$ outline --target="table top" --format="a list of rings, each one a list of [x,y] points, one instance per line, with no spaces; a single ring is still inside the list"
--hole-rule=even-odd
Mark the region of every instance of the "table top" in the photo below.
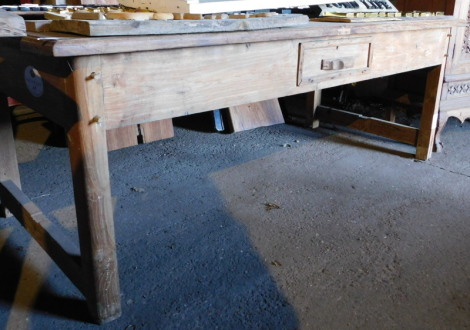
[[[69,34],[49,32],[31,33],[19,40],[12,40],[13,38],[0,38],[0,45],[19,48],[24,51],[47,56],[60,57],[69,57],[89,55],[121,53],[141,51],[158,50],[209,46],[287,40],[342,36],[378,33],[448,28],[466,24],[463,20],[459,20],[451,16],[441,16],[437,17],[404,18],[399,21],[348,23],[312,22],[302,26],[250,31],[161,35],[129,36],[89,37]],[[418,42],[426,42],[425,39]]]
[[[0,9],[0,37],[25,36],[26,34],[25,22],[22,18],[14,14],[12,14]]]

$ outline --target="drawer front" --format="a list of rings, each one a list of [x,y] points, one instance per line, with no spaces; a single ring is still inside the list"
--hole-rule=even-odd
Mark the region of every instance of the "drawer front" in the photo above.
[[[331,40],[325,40],[301,43],[299,49],[300,53],[299,56],[298,77],[297,82],[298,86],[309,84],[315,84],[327,80],[344,77],[346,75],[365,73],[369,70],[371,64],[372,40],[369,36],[364,38],[337,39]]]

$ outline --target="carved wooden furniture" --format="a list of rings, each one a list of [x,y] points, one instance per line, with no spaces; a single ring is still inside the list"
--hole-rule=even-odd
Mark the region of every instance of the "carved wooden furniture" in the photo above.
[[[453,117],[457,118],[462,122],[470,117],[470,0],[456,0],[454,8],[454,15],[469,22],[466,26],[458,27],[453,28],[451,43],[449,49],[449,56],[447,61],[439,113],[439,117],[438,130],[436,136],[436,145],[438,149],[442,149],[441,134],[449,118]]]
[[[118,318],[121,312],[107,150],[107,130],[216,109],[277,98],[423,68],[430,68],[420,129],[380,121],[367,124],[378,133],[416,146],[416,158],[426,161],[431,155],[437,118],[438,90],[442,83],[442,75],[450,30],[456,23],[454,19],[441,17],[432,19],[407,19],[397,22],[361,23],[350,25],[331,23],[309,23],[302,27],[239,32],[150,36],[85,37],[40,33],[23,38],[0,38],[0,92],[3,96],[0,103],[0,198],[3,204],[25,227],[85,296],[96,322],[105,322]],[[63,127],[67,134],[79,233],[79,249],[70,243],[22,191],[6,97],[13,97]]]

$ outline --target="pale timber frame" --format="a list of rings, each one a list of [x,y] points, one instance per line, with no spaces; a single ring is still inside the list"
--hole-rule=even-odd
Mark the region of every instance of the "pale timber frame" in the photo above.
[[[0,198],[3,204],[26,228],[86,297],[91,313],[97,322],[102,323],[118,318],[121,311],[107,149],[107,130],[211,110],[274,99],[418,69],[429,68],[428,81],[420,128],[372,121],[364,128],[388,127],[388,137],[403,140],[416,148],[416,159],[427,160],[432,152],[443,72],[451,28],[457,24],[456,20],[444,17],[431,19],[406,19],[399,22],[363,23],[346,26],[338,23],[310,23],[304,27],[242,32],[183,35],[86,38],[69,35],[48,39],[48,34],[34,34],[19,41],[8,38],[0,38],[0,92],[3,96],[0,111]],[[22,192],[10,120],[5,99],[8,95],[29,106],[64,128],[67,135],[79,233],[79,249],[66,241],[60,233]],[[362,59],[357,62],[347,59],[347,67],[312,74],[321,62],[335,63],[344,60],[343,46]],[[29,71],[33,85],[22,77]],[[307,50],[299,61],[302,44]]]

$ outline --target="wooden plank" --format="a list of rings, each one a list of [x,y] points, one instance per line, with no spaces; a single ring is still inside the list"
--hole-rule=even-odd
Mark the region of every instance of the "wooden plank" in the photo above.
[[[139,132],[142,138],[141,143],[147,143],[173,137],[174,133],[172,119],[166,119],[162,120],[135,125],[125,126],[107,130],[106,132],[107,138],[107,143],[108,151],[111,151],[136,145],[139,143]]]
[[[50,20],[27,20],[25,21],[26,27],[26,31],[31,32],[44,32],[49,31]]]
[[[143,8],[147,8],[159,12],[184,13],[201,13],[199,14],[212,13],[229,12],[254,10],[274,8],[291,7],[305,6],[325,3],[325,0],[271,0],[268,2],[265,0],[217,0],[141,0],[137,1],[129,0],[120,0],[119,2],[123,5],[128,7]]]
[[[61,229],[52,223],[39,209],[18,187],[13,181],[9,180],[0,182],[0,195],[3,201],[21,224],[31,235],[67,276],[82,292],[86,292],[82,278],[82,274],[79,264],[80,256],[80,252],[77,246],[71,242],[69,238],[62,233]]]
[[[403,19],[399,18],[391,17],[352,17],[326,16],[324,17],[312,18],[311,21],[324,22],[333,22],[352,23],[373,22],[399,21]]]
[[[251,129],[264,126],[268,126],[277,124],[284,123],[284,120],[278,99],[269,100],[230,107],[228,108],[229,118],[229,124],[233,132],[237,132]]]
[[[119,1],[117,0],[67,0],[67,4],[70,5],[91,5],[112,6],[117,6],[119,5]]]
[[[15,144],[13,131],[11,121],[11,113],[8,104],[7,97],[0,95],[0,181],[11,180],[19,187],[21,186]],[[2,205],[0,205],[0,217],[8,217],[12,214]]]
[[[368,117],[358,114],[336,109],[321,106],[317,108],[316,113],[317,118],[322,122],[336,124],[369,133],[388,138],[411,145],[416,146],[418,137],[418,129],[411,127],[374,118]]]
[[[183,48],[252,43],[287,40],[306,39],[319,37],[323,38],[376,33],[386,33],[433,30],[447,28],[458,25],[465,26],[464,21],[444,16],[439,17],[405,18],[399,22],[376,22],[345,25],[341,23],[322,23],[318,22],[296,27],[250,31],[250,34],[243,31],[227,33],[210,33],[167,35],[145,35],[137,37],[119,36],[112,38],[88,38],[81,36],[69,34],[59,34],[51,32],[38,35],[31,35],[22,39],[21,48],[31,53],[60,57],[129,52]],[[394,44],[400,43],[398,39]]]
[[[26,36],[26,31],[25,22],[23,18],[19,16],[5,11],[0,8],[0,37],[11,37]]]
[[[88,36],[108,36],[147,35],[154,34],[158,35],[167,34],[217,32],[248,31],[283,27],[296,26],[308,23],[308,16],[297,14],[288,14],[269,17],[257,17],[245,19],[201,20],[147,20],[143,21],[129,20],[55,20],[50,23],[50,31],[73,33]]]
[[[76,103],[76,108],[79,113],[78,120],[67,132],[70,159],[73,177],[73,183],[84,278],[87,289],[86,296],[90,311],[95,320],[100,323],[111,321],[120,316],[121,310],[112,204],[108,163],[108,157],[106,137],[106,129],[102,122],[104,118],[103,91],[100,73],[102,65],[100,56],[74,58],[73,63],[74,72],[68,78],[69,83],[73,86],[73,97]]]
[[[111,128],[126,122],[132,117],[143,116],[133,123],[140,123],[169,118],[226,107],[232,105],[256,102],[274,98],[267,95],[288,90],[296,71],[298,56],[298,47],[291,41],[277,43],[264,43],[232,45],[217,47],[200,47],[167,51],[145,52],[106,57],[102,73],[103,87],[106,91],[105,106],[107,127]],[[139,109],[139,111],[121,111],[125,109]],[[130,102],[132,107],[124,106]],[[237,63],[235,69],[231,63]],[[120,79],[111,78],[111,74]],[[159,80],[155,77],[166,77]],[[273,69],[279,65],[279,69]]]
[[[107,141],[107,145],[108,151],[111,151],[127,147],[133,146],[138,144],[138,129],[137,125],[130,125],[128,126],[120,127],[112,129],[106,131]]]
[[[142,137],[142,142],[147,143],[159,140],[170,138],[174,136],[174,130],[173,126],[172,119],[166,119],[157,121],[145,123],[139,125]]]

